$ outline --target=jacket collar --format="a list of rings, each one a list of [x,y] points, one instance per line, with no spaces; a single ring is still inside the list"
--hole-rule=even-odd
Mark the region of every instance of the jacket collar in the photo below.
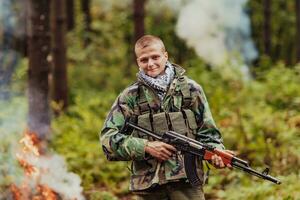
[[[173,67],[174,65],[175,73],[175,77],[177,78],[183,76],[186,71],[184,70],[186,69],[184,69],[180,66],[176,64],[172,63]]]

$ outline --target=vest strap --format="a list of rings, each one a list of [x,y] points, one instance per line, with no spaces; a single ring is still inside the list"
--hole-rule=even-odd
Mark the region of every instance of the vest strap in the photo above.
[[[144,114],[149,113],[151,112],[151,108],[149,104],[145,95],[143,86],[141,85],[139,85],[138,90],[138,101],[139,115],[143,115]]]
[[[182,76],[178,79],[179,81],[180,89],[183,96],[183,101],[182,108],[184,109],[188,109],[192,103],[192,99],[189,87],[187,80],[187,77],[186,76]]]

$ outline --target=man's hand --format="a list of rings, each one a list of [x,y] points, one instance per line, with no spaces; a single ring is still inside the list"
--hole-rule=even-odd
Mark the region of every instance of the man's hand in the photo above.
[[[214,167],[218,168],[218,169],[227,167],[231,169],[232,169],[232,166],[229,164],[226,165],[226,167],[221,158],[221,157],[215,154],[215,155],[212,156],[212,158],[211,163],[212,163]],[[225,152],[231,154],[231,155],[235,155],[235,152],[229,150],[225,150]]]
[[[154,157],[160,161],[160,162],[165,161],[171,158],[172,154],[176,152],[177,151],[176,148],[171,145],[167,144],[163,142],[157,141],[150,141],[146,144],[145,148],[145,152],[149,153],[150,155]]]

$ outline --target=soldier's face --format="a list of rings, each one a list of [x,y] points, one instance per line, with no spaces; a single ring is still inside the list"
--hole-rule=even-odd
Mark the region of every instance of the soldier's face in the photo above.
[[[147,75],[154,78],[158,76],[159,75],[164,73],[165,66],[168,59],[168,53],[165,51],[163,51],[161,45],[158,43],[152,43],[154,44],[148,46],[144,48],[139,48],[136,50],[137,62],[138,65],[140,69],[144,71]]]

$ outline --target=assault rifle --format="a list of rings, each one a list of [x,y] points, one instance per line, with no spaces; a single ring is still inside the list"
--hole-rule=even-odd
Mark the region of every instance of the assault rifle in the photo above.
[[[196,167],[196,160],[197,156],[205,160],[210,161],[213,155],[215,154],[221,157],[222,160],[225,165],[229,164],[232,166],[250,174],[277,184],[281,184],[281,181],[269,175],[269,167],[262,171],[264,172],[259,172],[251,168],[247,161],[245,161],[226,152],[222,150],[217,149],[210,145],[202,143],[198,141],[185,136],[173,131],[168,131],[160,135],[148,130],[143,128],[128,121],[126,121],[125,126],[135,129],[157,140],[164,142],[173,146],[184,154],[184,164],[187,177],[192,186],[197,186],[201,184],[201,182],[197,174]]]

